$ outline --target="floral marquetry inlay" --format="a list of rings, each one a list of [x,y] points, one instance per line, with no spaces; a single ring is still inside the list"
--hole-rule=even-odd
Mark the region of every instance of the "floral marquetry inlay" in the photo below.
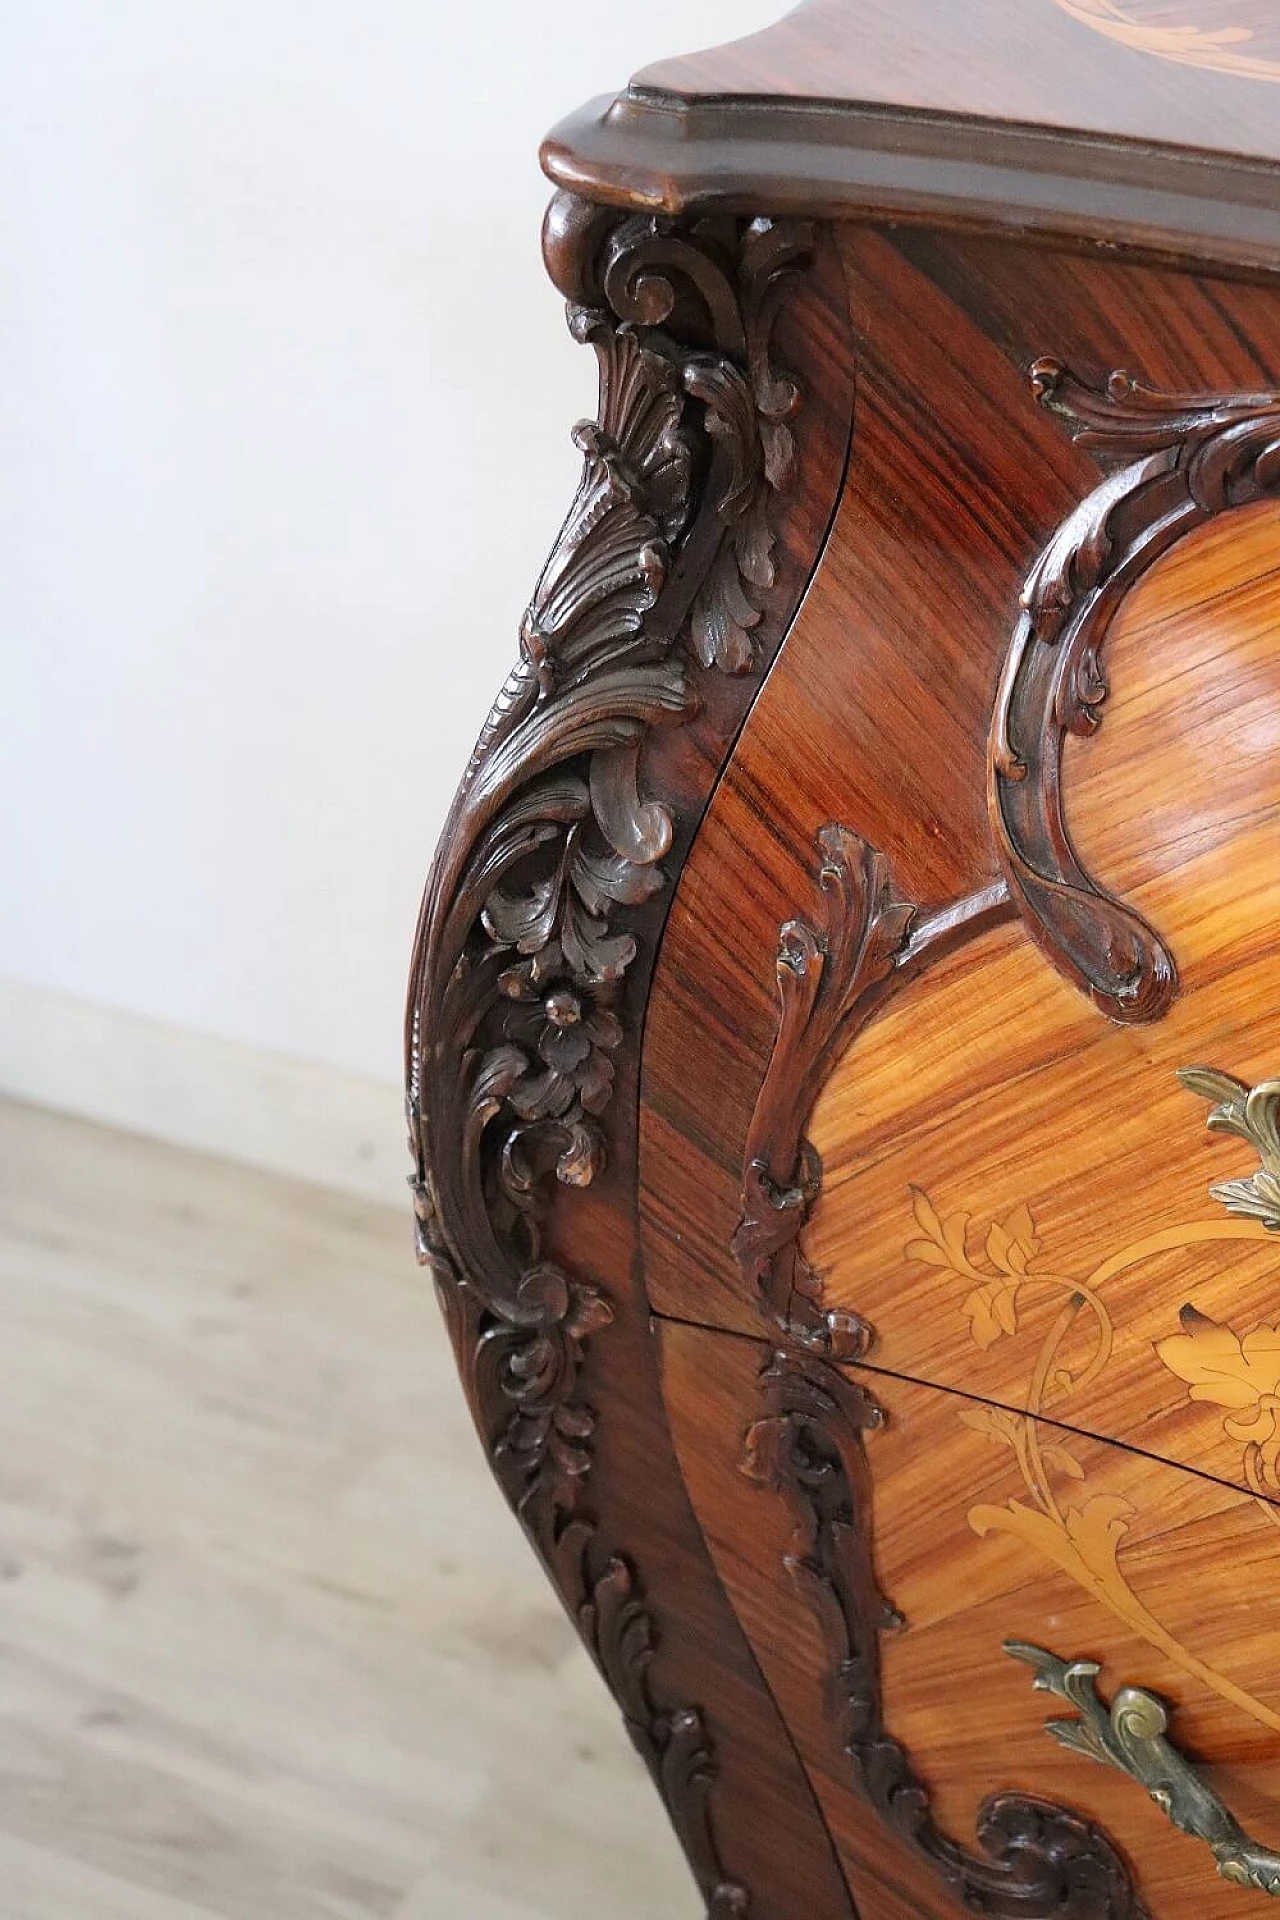
[[[1069,16],[1121,46],[1193,67],[1263,81],[1280,81],[1280,28],[1273,8],[1264,9],[1252,0],[1181,0],[1181,4],[1170,4],[1170,0],[1055,0],[1055,4]]]
[[[1142,1542],[1148,1519],[1123,1497],[1091,1488],[1068,1429],[1086,1425],[1071,1405],[1105,1374],[1116,1347],[1116,1327],[1107,1284],[1165,1255],[1214,1243],[1265,1238],[1269,1230],[1257,1217],[1187,1222],[1138,1237],[1082,1273],[1047,1257],[1031,1205],[1022,1200],[999,1218],[983,1224],[967,1212],[941,1212],[924,1188],[910,1189],[915,1234],[904,1246],[904,1258],[951,1275],[973,1345],[985,1351],[1002,1341],[1028,1340],[1027,1362],[1020,1390],[1021,1408],[976,1403],[958,1416],[966,1426],[1009,1451],[1022,1490],[1003,1505],[983,1501],[968,1511],[975,1533],[1011,1535],[1048,1561],[1176,1666],[1271,1730],[1280,1733],[1280,1715],[1184,1644],[1147,1605],[1125,1565],[1125,1547]],[[1280,1326],[1258,1325],[1240,1334],[1187,1304],[1179,1315],[1180,1330],[1155,1343],[1153,1361],[1187,1384],[1190,1401],[1215,1409],[1226,1439],[1242,1449],[1241,1470],[1261,1522],[1280,1528]],[[1244,1116],[1249,1090],[1228,1076],[1196,1068],[1180,1076],[1190,1090],[1221,1099],[1210,1124],[1257,1141]],[[1049,1305],[1050,1318],[1035,1314],[1036,1334],[1029,1333],[1032,1305]]]
[[[1029,1207],[1020,1204],[1003,1220],[993,1221],[986,1234],[979,1266],[969,1255],[970,1216],[956,1213],[943,1221],[922,1189],[912,1188],[913,1212],[923,1237],[910,1242],[904,1250],[907,1259],[945,1268],[975,1284],[963,1305],[974,1341],[987,1349],[1002,1335],[1017,1332],[1017,1295],[1040,1246]]]
[[[1225,1437],[1243,1447],[1243,1472],[1249,1486],[1262,1497],[1263,1512],[1280,1527],[1280,1511],[1270,1502],[1280,1499],[1280,1326],[1263,1324],[1242,1335],[1200,1313],[1192,1304],[1186,1304],[1179,1315],[1182,1332],[1157,1343],[1156,1351],[1165,1366],[1188,1385],[1190,1400],[1224,1409],[1222,1423]]]

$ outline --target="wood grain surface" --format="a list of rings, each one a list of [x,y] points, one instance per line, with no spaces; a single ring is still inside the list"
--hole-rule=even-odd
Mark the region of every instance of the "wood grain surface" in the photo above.
[[[648,67],[619,96],[596,99],[558,125],[543,144],[543,165],[556,184],[608,203],[680,213],[720,210],[894,219],[1060,241],[1095,248],[1135,247],[1188,260],[1280,266],[1278,210],[1280,21],[1270,0],[937,0],[810,0],[770,28],[725,47]]]
[[[836,1308],[854,1305],[877,1329],[876,1365],[1038,1411],[1244,1485],[1251,1461],[1269,1497],[1280,1495],[1253,1442],[1240,1436],[1244,1411],[1280,1390],[1280,1362],[1246,1364],[1240,1345],[1275,1324],[1280,1241],[1260,1223],[1235,1217],[1208,1194],[1210,1183],[1257,1170],[1250,1146],[1206,1131],[1207,1105],[1175,1080],[1177,1067],[1204,1062],[1253,1081],[1273,1078],[1280,908],[1280,654],[1280,508],[1265,505],[1190,539],[1131,594],[1112,637],[1108,716],[1094,741],[1071,740],[1065,788],[1074,835],[1096,871],[1159,926],[1177,958],[1181,990],[1166,1018],[1138,1029],[1110,1024],[1048,969],[1019,924],[985,936],[907,988],[836,1064],[811,1118],[810,1135],[824,1165],[824,1186],[805,1245]],[[1235,1333],[1238,1378],[1214,1390],[1195,1369],[1185,1378],[1159,1357],[1186,1307]],[[1052,1331],[1077,1293],[1081,1303],[1059,1335]],[[920,1221],[957,1224],[932,1241]],[[1002,1223],[1015,1219],[1019,1243],[1006,1245]],[[1230,1343],[1216,1361],[1230,1371]]]
[[[739,1212],[743,1139],[777,1024],[774,961],[779,925],[809,905],[816,833],[826,821],[844,820],[885,853],[905,899],[946,899],[996,878],[983,801],[987,717],[1025,561],[1042,530],[1064,516],[1095,477],[1091,464],[1026,398],[1023,374],[919,272],[876,235],[851,229],[843,241],[860,349],[853,460],[831,539],[779,665],[759,696],[676,889],[647,1019],[641,1159],[646,1287],[659,1311],[756,1330],[757,1322],[727,1253]]]
[[[887,1725],[911,1755],[939,1821],[972,1844],[975,1816],[986,1794],[1005,1787],[1065,1800],[1100,1823],[1139,1866],[1142,1894],[1156,1920],[1261,1920],[1270,1902],[1217,1880],[1207,1850],[1176,1834],[1133,1781],[1056,1747],[1042,1729],[1053,1703],[1032,1693],[1028,1671],[1000,1651],[1010,1635],[1103,1662],[1105,1685],[1142,1684],[1177,1701],[1176,1733],[1244,1824],[1275,1842],[1274,1778],[1280,1710],[1269,1607],[1256,1599],[1270,1589],[1276,1533],[1247,1497],[1123,1449],[1044,1429],[1043,1445],[1060,1445],[1080,1473],[1053,1466],[1063,1493],[1100,1536],[1122,1511],[1129,1519],[1119,1561],[1135,1589],[1166,1626],[1170,1646],[1160,1650],[1021,1536],[1008,1502],[1021,1490],[1011,1449],[992,1442],[984,1405],[963,1395],[878,1375],[873,1382],[885,1423],[866,1440],[874,1488],[873,1536],[878,1583],[905,1623],[880,1635]],[[740,1472],[744,1439],[771,1350],[757,1343],[676,1324],[662,1325],[663,1383],[681,1465],[718,1570],[792,1727],[852,1880],[861,1913],[883,1920],[956,1912],[871,1818],[843,1755],[832,1657],[808,1594],[786,1569],[797,1546],[793,1515]],[[1251,1712],[1187,1668],[1208,1651],[1219,1664],[1212,1680],[1250,1695]]]
[[[924,111],[1048,125],[1112,138],[1184,145],[1280,161],[1280,119],[1272,87],[1280,78],[1280,18],[1270,0],[945,0],[805,0],[772,27],[726,46],[653,64],[636,75],[634,86],[694,97],[761,95],[822,101],[872,102]]]

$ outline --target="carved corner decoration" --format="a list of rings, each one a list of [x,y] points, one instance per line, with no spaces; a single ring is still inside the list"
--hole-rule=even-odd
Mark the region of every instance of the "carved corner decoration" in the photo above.
[[[917,909],[895,898],[885,858],[849,828],[833,823],[819,831],[822,925],[797,918],[782,925],[776,967],[781,1020],[750,1124],[745,1150],[741,1218],[732,1247],[749,1288],[775,1327],[839,1360],[857,1360],[870,1348],[873,1332],[859,1316],[825,1310],[821,1279],[801,1253],[798,1240],[820,1190],[821,1166],[803,1132],[831,1054],[871,1012],[875,991],[886,981],[905,949]]]
[[[674,822],[660,796],[642,795],[642,754],[649,729],[687,719],[697,703],[688,653],[736,669],[771,575],[765,512],[789,468],[796,389],[769,366],[769,333],[787,272],[807,256],[813,232],[805,223],[714,222],[686,230],[655,216],[612,217],[561,196],[552,211],[549,256],[596,304],[570,304],[570,330],[595,349],[600,373],[599,419],[574,430],[585,461],[577,495],[520,628],[520,657],[491,710],[448,821],[423,907],[411,979],[408,1044],[408,1110],[421,1257],[467,1309],[473,1347],[467,1371],[509,1488],[520,1503],[549,1486],[565,1507],[589,1465],[591,1417],[573,1398],[582,1342],[609,1322],[610,1308],[587,1278],[565,1272],[541,1252],[548,1192],[588,1185],[602,1164],[616,1052],[636,1038],[625,1004],[625,978],[637,952],[639,910],[663,889]],[[595,251],[575,254],[565,231]]]
[[[1234,1215],[1258,1221],[1270,1231],[1280,1232],[1280,1080],[1266,1080],[1253,1087],[1225,1072],[1200,1065],[1179,1070],[1177,1076],[1184,1087],[1214,1103],[1206,1123],[1211,1130],[1230,1133],[1249,1142],[1262,1162],[1257,1173],[1245,1178],[1211,1185],[1209,1193]]]
[[[1108,692],[1101,659],[1114,617],[1133,586],[1188,533],[1229,511],[1280,496],[1280,395],[1200,396],[1162,395],[1118,371],[1097,391],[1052,360],[1043,359],[1030,370],[1035,397],[1064,420],[1074,440],[1113,470],[1059,528],[1029,573],[996,704],[989,753],[989,803],[995,839],[1016,901],[1051,961],[1116,1022],[1147,1022],[1164,1014],[1178,986],[1175,962],[1163,940],[1135,911],[1105,892],[1087,872],[1072,844],[1062,805],[1062,752],[1065,735],[1095,732]]]
[[[766,1412],[748,1431],[743,1471],[757,1484],[788,1499],[797,1520],[797,1549],[787,1566],[820,1619],[828,1646],[830,1699],[858,1788],[889,1827],[925,1858],[965,1911],[1031,1920],[1149,1920],[1125,1861],[1103,1831],[1077,1814],[1035,1797],[1005,1792],[987,1799],[977,1816],[981,1856],[970,1853],[935,1824],[926,1789],[914,1773],[908,1755],[884,1726],[878,1635],[903,1623],[879,1590],[874,1567],[871,1483],[863,1437],[882,1423],[881,1411],[867,1392],[813,1356],[792,1352],[776,1354],[760,1378]]]
[[[585,1352],[615,1312],[597,1284],[550,1254],[552,1215],[601,1171],[616,1064],[637,1043],[639,1019],[630,973],[643,940],[657,930],[674,825],[671,808],[645,785],[645,748],[651,729],[678,725],[697,711],[699,671],[748,672],[755,663],[755,633],[774,574],[769,502],[790,478],[798,387],[771,365],[771,329],[790,278],[812,252],[810,223],[726,218],[692,223],[610,211],[561,194],[553,201],[543,239],[551,275],[568,294],[570,331],[597,354],[599,417],[574,429],[584,465],[576,496],[519,629],[519,658],[489,714],[446,825],[419,918],[407,1017],[407,1105],[419,1256],[433,1270],[475,1419],[508,1495],[573,1610],[599,1634],[621,1583],[636,1582],[624,1559],[602,1547],[584,1503],[596,1417],[578,1389]],[[712,1761],[694,1710],[661,1708],[609,1640],[596,1650],[669,1801],[714,1914],[743,1913],[746,1898],[721,1872],[703,1819]],[[623,1652],[648,1639],[647,1616],[630,1600]]]
[[[1067,1662],[1030,1643],[1006,1641],[1004,1651],[1033,1668],[1033,1688],[1048,1692],[1076,1709],[1079,1717],[1047,1721],[1046,1732],[1068,1750],[1124,1772],[1138,1783],[1178,1830],[1205,1843],[1213,1853],[1219,1875],[1233,1884],[1280,1898],[1280,1854],[1252,1840],[1191,1764],[1166,1737],[1169,1721],[1165,1704],[1145,1689],[1125,1686],[1117,1690],[1108,1708],[1095,1687],[1101,1666],[1090,1660]]]

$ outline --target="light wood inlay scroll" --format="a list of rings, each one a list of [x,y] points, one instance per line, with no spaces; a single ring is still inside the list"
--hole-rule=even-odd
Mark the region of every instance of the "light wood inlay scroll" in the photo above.
[[[1055,0],[1055,4],[1073,19],[1120,46],[1201,70],[1267,82],[1280,82],[1280,26],[1269,0],[1187,0],[1183,7],[1170,6],[1167,0]]]

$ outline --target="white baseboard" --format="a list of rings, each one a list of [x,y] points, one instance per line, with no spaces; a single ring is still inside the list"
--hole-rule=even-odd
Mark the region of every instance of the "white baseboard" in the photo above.
[[[295,1178],[407,1208],[405,1181],[408,1165],[400,1089],[395,1085],[169,1026],[129,1013],[72,998],[0,975],[0,1093]]]

